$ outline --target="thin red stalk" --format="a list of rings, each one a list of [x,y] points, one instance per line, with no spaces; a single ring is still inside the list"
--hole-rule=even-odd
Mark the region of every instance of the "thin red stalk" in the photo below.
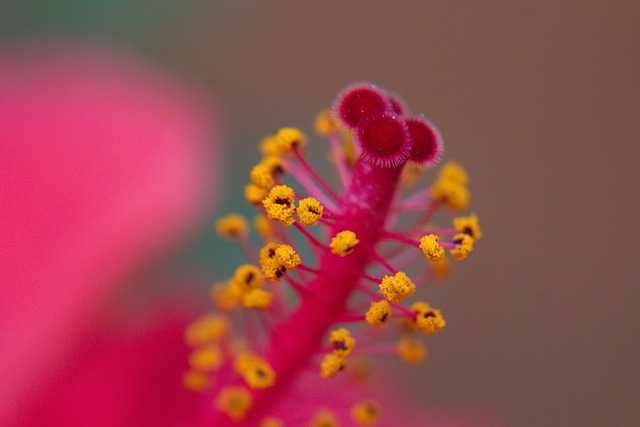
[[[397,274],[398,272],[395,268],[388,263],[385,259],[375,252],[375,250],[371,248],[367,248],[369,251],[372,258],[379,262],[390,272],[393,274]]]
[[[316,238],[301,225],[299,223],[295,222],[293,225],[315,246],[319,248],[326,248],[326,245],[325,245]]]
[[[339,201],[339,197],[334,191],[326,182],[315,170],[313,167],[312,168],[298,149],[294,149],[294,151],[296,158],[304,169],[312,176],[315,180],[335,201]]]
[[[297,308],[288,319],[274,328],[274,332],[281,338],[281,346],[270,345],[265,354],[267,360],[276,374],[276,384],[267,390],[253,391],[253,405],[244,422],[248,425],[255,425],[268,406],[289,384],[308,363],[310,357],[320,346],[328,330],[345,314],[349,297],[357,288],[364,270],[371,260],[371,255],[365,250],[357,247],[346,257],[336,256],[327,248],[321,256],[317,270],[331,272],[331,277],[320,274],[304,287],[286,275],[293,287],[299,290],[301,299]],[[355,233],[360,241],[359,245],[374,247],[381,237],[400,174],[402,168],[380,168],[358,161],[354,167],[350,187],[340,202],[339,217],[331,228],[332,234],[348,229]],[[225,419],[224,414],[218,414],[220,421]]]
[[[395,240],[418,247],[420,246],[420,242],[400,234],[391,232],[385,232],[383,236],[389,239]]]

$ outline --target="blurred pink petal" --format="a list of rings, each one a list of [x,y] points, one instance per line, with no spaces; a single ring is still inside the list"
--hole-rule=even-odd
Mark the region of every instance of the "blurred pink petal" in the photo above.
[[[0,367],[0,414],[11,414],[19,402],[60,363],[68,356],[78,330],[101,300],[112,292],[114,287],[194,226],[211,205],[218,173],[211,161],[220,155],[217,124],[212,122],[215,111],[193,91],[144,63],[110,50],[87,46],[73,47],[49,46],[40,50],[0,51],[0,226]]]
[[[170,306],[165,305],[147,316],[140,325],[118,325],[114,322],[100,322],[101,328],[94,328],[83,335],[80,346],[67,367],[48,378],[33,391],[29,404],[20,415],[19,426],[90,426],[94,427],[129,426],[168,426],[176,423],[194,410],[195,396],[183,387],[181,381],[182,373],[187,369],[187,350],[183,342],[183,333],[187,322],[192,318],[179,302],[171,301]]]

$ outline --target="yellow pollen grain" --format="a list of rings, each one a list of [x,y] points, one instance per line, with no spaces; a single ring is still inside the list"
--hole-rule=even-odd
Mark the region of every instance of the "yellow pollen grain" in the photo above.
[[[322,109],[317,115],[315,119],[314,125],[316,133],[322,136],[328,136],[334,133],[338,132],[338,127],[333,117],[332,112],[328,109]]]
[[[331,411],[324,409],[317,411],[308,427],[339,427],[339,423],[334,415]]]
[[[432,272],[434,276],[439,279],[443,279],[448,277],[450,273],[450,266],[451,268],[450,261],[444,256],[436,261],[431,261]]]
[[[300,257],[291,246],[285,244],[281,244],[276,250],[275,257],[281,265],[285,267],[287,271],[293,269],[298,266],[301,262]]]
[[[201,392],[206,390],[211,387],[211,381],[207,374],[196,370],[189,370],[183,374],[182,379],[183,385],[186,389],[197,392]]]
[[[188,325],[185,331],[185,341],[189,346],[194,347],[212,343],[217,343],[227,336],[231,328],[229,320],[225,316],[215,313],[205,315]]]
[[[274,258],[276,253],[276,249],[281,245],[274,242],[269,242],[260,249],[259,254],[259,263],[262,265],[268,262]]]
[[[404,272],[399,272],[392,276],[385,276],[379,286],[380,293],[389,301],[395,303],[401,302],[405,297],[410,296],[415,292],[415,285]]]
[[[270,416],[263,418],[260,423],[259,427],[284,427],[284,423],[278,418]]]
[[[294,202],[294,192],[292,188],[284,185],[279,185],[272,188],[262,202],[268,217],[270,219],[278,221],[288,227],[294,223],[293,214],[295,209]]]
[[[229,311],[234,309],[240,305],[244,292],[244,287],[232,280],[231,281],[218,283],[213,286],[211,290],[211,297],[214,304],[218,309],[225,311]]]
[[[248,236],[248,224],[246,220],[242,215],[236,214],[230,214],[221,218],[216,222],[215,227],[216,231],[219,236],[229,240],[245,240]]]
[[[451,209],[455,211],[459,211],[465,209],[469,203],[470,195],[467,187],[459,182],[441,178],[440,178],[432,185],[431,192],[434,199],[446,205]]]
[[[224,361],[223,352],[217,344],[209,344],[193,350],[189,356],[189,364],[193,369],[206,372],[218,369]]]
[[[326,354],[321,363],[320,370],[320,374],[322,378],[329,378],[335,376],[339,372],[345,369],[347,364],[347,360],[346,355],[334,353]]]
[[[250,172],[250,177],[251,183],[259,187],[264,188],[271,188],[275,184],[275,180],[271,172],[268,167],[260,163],[252,168]]]
[[[247,201],[252,204],[257,204],[261,203],[268,193],[268,189],[263,187],[258,186],[252,183],[250,183],[245,186],[244,196]]]
[[[439,173],[439,177],[446,180],[459,183],[464,186],[468,184],[468,175],[465,169],[458,163],[453,161],[449,161],[444,164],[440,169]]]
[[[436,261],[440,259],[444,256],[445,252],[443,247],[438,243],[439,239],[439,236],[432,234],[424,236],[420,239],[420,248],[426,257],[432,261]]]
[[[292,152],[297,149],[301,150],[306,143],[306,137],[298,128],[285,127],[278,130],[275,139],[275,154],[287,154]]]
[[[390,318],[391,314],[391,309],[389,303],[385,300],[381,300],[376,302],[372,302],[370,307],[365,316],[365,319],[370,325],[377,326],[385,322]]]
[[[399,355],[405,362],[415,365],[420,363],[426,359],[427,355],[427,350],[425,345],[421,342],[413,338],[407,337],[403,337],[397,344],[396,348]]]
[[[455,235],[453,239],[454,242],[458,242],[455,248],[449,250],[452,257],[456,260],[462,260],[466,259],[473,249],[474,239],[470,236],[466,234],[461,233]]]
[[[245,416],[252,404],[252,396],[250,392],[247,388],[240,386],[229,386],[222,389],[215,402],[216,408],[227,415],[233,422],[240,422]]]
[[[329,342],[331,345],[335,354],[349,355],[353,349],[356,343],[350,334],[348,330],[344,328],[340,328],[332,331],[329,337]]]
[[[267,239],[273,237],[275,233],[274,229],[270,221],[265,215],[260,214],[255,216],[253,220],[253,224],[256,231],[263,239]]]
[[[278,155],[278,145],[276,135],[267,135],[261,140],[259,144],[259,148],[260,152],[266,155]]]
[[[259,267],[254,265],[248,264],[244,264],[237,268],[232,279],[242,290],[243,294],[253,289],[259,288],[262,284],[263,280],[263,276]]]
[[[312,197],[308,197],[299,201],[297,211],[298,217],[301,224],[307,226],[311,226],[317,224],[322,217],[323,211],[323,207],[318,200]]]
[[[429,304],[424,302],[416,302],[411,307],[411,311],[417,314],[414,320],[414,328],[417,329],[426,334],[431,334],[439,331],[445,327],[446,323],[439,310],[431,308]]]
[[[246,352],[243,352],[238,355],[234,361],[234,368],[238,374],[242,377],[250,388],[255,389],[263,389],[271,387],[275,382],[275,373],[269,364],[262,358]]]
[[[355,233],[349,230],[345,230],[335,234],[337,235],[331,239],[330,245],[332,253],[341,256],[345,256],[351,253],[353,249],[359,242],[357,238]]]
[[[454,228],[460,233],[466,234],[473,238],[475,242],[483,236],[481,230],[479,226],[478,219],[475,213],[467,217],[458,217],[453,219]]]
[[[378,404],[373,401],[368,400],[366,401],[360,402],[352,406],[351,411],[351,415],[352,419],[357,425],[364,426],[370,426],[377,425],[379,421],[380,413],[380,408]]]
[[[243,305],[245,308],[254,309],[264,310],[270,307],[273,297],[273,296],[270,292],[260,289],[253,289],[243,296]]]

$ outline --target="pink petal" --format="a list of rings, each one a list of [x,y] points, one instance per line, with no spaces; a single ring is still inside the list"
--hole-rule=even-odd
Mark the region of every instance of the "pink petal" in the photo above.
[[[218,173],[214,160],[220,153],[218,130],[211,107],[192,90],[137,59],[109,50],[92,46],[58,46],[16,52],[0,50],[0,275],[0,413],[7,414],[20,398],[69,353],[68,343],[74,341],[78,328],[99,302],[140,265],[158,255],[170,243],[193,227],[211,205]]]
[[[82,336],[78,350],[73,356],[70,364],[42,382],[31,392],[29,401],[23,406],[19,417],[10,421],[9,425],[25,427],[46,425],[50,427],[83,426],[102,427],[125,426],[168,426],[175,425],[188,414],[195,410],[196,396],[182,387],[181,378],[187,367],[187,348],[183,342],[183,333],[187,322],[194,317],[180,308],[181,304],[172,300],[170,310],[163,309],[149,315],[141,325],[120,325],[102,321]]]

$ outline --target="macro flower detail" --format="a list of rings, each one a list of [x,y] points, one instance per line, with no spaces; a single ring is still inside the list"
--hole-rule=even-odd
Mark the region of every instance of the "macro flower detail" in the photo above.
[[[364,381],[370,374],[358,375],[361,358],[381,353],[393,355],[412,365],[425,361],[427,353],[422,336],[438,332],[447,325],[440,311],[421,301],[411,301],[415,293],[426,297],[430,282],[449,275],[450,259],[467,259],[481,234],[476,214],[456,217],[450,227],[436,228],[429,221],[438,210],[464,211],[470,200],[467,172],[457,163],[448,163],[440,169],[434,183],[410,195],[401,196],[406,187],[432,168],[442,156],[442,141],[438,131],[425,117],[410,114],[407,105],[392,93],[369,83],[357,83],[340,92],[331,109],[322,110],[314,122],[318,135],[326,138],[338,185],[332,187],[308,161],[303,151],[311,139],[296,128],[284,127],[260,141],[260,151],[264,156],[249,173],[244,197],[259,211],[253,222],[255,236],[249,236],[248,221],[234,213],[223,218],[216,227],[221,237],[237,242],[248,259],[231,278],[214,285],[210,294],[219,313],[206,315],[188,328],[186,337],[193,350],[191,371],[185,376],[185,384],[215,404],[203,416],[205,425],[294,425],[333,426],[339,424],[331,409],[307,400],[304,420],[277,409],[276,400],[286,399],[302,378],[312,375],[329,384],[342,379]],[[350,402],[351,413],[345,416],[358,425],[377,425],[385,405],[366,399]]]

